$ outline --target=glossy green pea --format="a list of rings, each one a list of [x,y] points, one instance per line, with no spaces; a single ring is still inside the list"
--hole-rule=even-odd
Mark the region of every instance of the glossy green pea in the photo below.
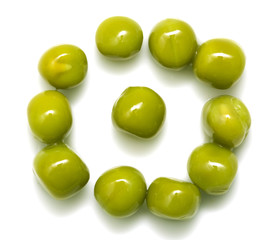
[[[113,59],[118,59],[118,60],[131,58],[137,54],[140,50],[142,45],[143,39],[143,33],[141,27],[133,20],[127,17],[115,16],[116,17],[111,17],[103,21],[99,26],[96,33],[96,43],[97,47],[101,54],[102,54]]]
[[[112,119],[114,124],[117,128],[121,130],[132,134],[142,138],[150,138],[154,136],[159,130],[164,122],[166,109],[165,104],[161,97],[155,92],[151,89],[146,87],[130,87],[126,89],[116,101],[113,107],[112,112]]]
[[[204,130],[207,135],[212,138],[214,142],[218,143],[228,148],[234,148],[239,146],[243,142],[247,135],[251,124],[251,118],[248,110],[241,100],[232,96],[227,95],[223,95],[211,99],[207,101],[203,108],[202,114]]]
[[[103,209],[108,213],[116,217],[126,217],[131,215],[135,213],[140,207],[144,202],[147,190],[145,180],[142,174],[136,169],[132,167],[126,166],[121,166],[109,170],[102,174],[97,181],[95,185],[94,192],[95,197],[98,202]]]
[[[199,47],[193,66],[194,72],[197,77],[198,78],[216,88],[221,89],[226,89],[230,87],[238,81],[244,70],[245,64],[245,56],[243,51],[239,45],[233,41],[228,39],[213,39],[204,43]]]
[[[176,69],[180,69],[191,62],[196,52],[197,47],[197,43],[195,34],[193,30],[190,25],[183,21],[176,19],[165,19],[157,24],[153,29],[149,37],[149,48],[152,55],[160,64],[168,68]]]
[[[84,163],[67,145],[61,143],[49,146],[48,146],[41,150],[36,156],[34,160],[34,172],[36,176],[39,180],[41,184],[48,192],[52,196],[57,199],[65,199],[71,197],[84,187],[87,183],[89,179],[89,171],[87,167]]]
[[[196,148],[191,154],[189,158],[187,166],[189,175],[193,183],[194,183],[203,190],[207,193],[213,195],[220,195],[226,193],[229,189],[233,181],[236,174],[238,165],[236,156],[229,150],[221,146],[214,143],[207,143],[203,145]]]
[[[173,179],[160,177],[153,181],[149,187],[147,194],[146,201],[149,210],[154,214],[160,217],[165,218],[176,220],[180,220],[192,218],[197,212],[199,207],[201,198],[199,189],[195,185],[191,183]]]
[[[72,124],[72,117],[70,105],[66,97],[62,93],[53,90],[49,90],[41,93],[35,96],[30,102],[28,106],[27,111],[29,125],[35,137],[41,141],[49,144],[57,142],[63,139],[68,133],[71,128]]]
[[[39,62],[38,69],[43,78],[47,81],[53,86],[58,89],[65,89],[77,86],[83,81],[86,75],[88,67],[87,59],[85,53],[78,47],[73,45],[65,44],[66,45],[61,45],[53,47],[46,51],[42,56]]]

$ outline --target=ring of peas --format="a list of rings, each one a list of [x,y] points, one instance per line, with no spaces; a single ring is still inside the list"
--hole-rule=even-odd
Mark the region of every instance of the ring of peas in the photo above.
[[[144,177],[136,168],[128,166],[121,166],[110,169],[101,175],[94,186],[94,194],[97,201],[106,212],[115,217],[128,217],[135,213],[141,206],[146,198],[147,208],[156,216],[176,220],[182,220],[191,218],[197,213],[201,200],[200,190],[212,195],[221,195],[228,191],[236,175],[238,164],[237,158],[232,150],[240,145],[245,139],[251,125],[251,118],[248,110],[241,100],[228,94],[209,99],[204,105],[202,112],[202,121],[205,133],[210,137],[211,141],[200,146],[193,150],[188,160],[187,168],[191,183],[177,179],[162,177],[155,179],[148,188]],[[68,135],[72,125],[72,115],[68,99],[55,89],[38,94],[29,102],[27,114],[30,128],[36,138],[48,145],[37,154],[34,160],[33,167],[34,172],[42,186],[56,199],[65,199],[74,195],[86,185],[89,179],[89,171],[87,167],[77,154],[64,143],[64,138]],[[238,81],[244,70],[245,64],[245,54],[236,42],[226,39],[212,39],[202,44],[198,47],[194,31],[189,24],[177,19],[165,19],[157,24],[153,29],[149,37],[149,49],[155,61],[166,68],[173,69],[181,69],[187,65],[193,64],[193,70],[197,78],[219,89],[226,89],[232,86]],[[143,139],[156,137],[163,125],[166,113],[166,107],[164,101],[159,94],[147,87],[137,86],[128,88],[117,98],[112,110],[112,122],[116,129]],[[53,47],[42,56],[39,63],[39,71],[43,78],[58,90],[77,86],[84,80],[87,70],[87,59],[83,51],[75,46],[67,44]],[[101,23],[96,32],[96,45],[101,54],[113,60],[124,60],[134,57],[141,49],[143,38],[143,34],[139,25],[133,19],[118,16],[107,19]]]

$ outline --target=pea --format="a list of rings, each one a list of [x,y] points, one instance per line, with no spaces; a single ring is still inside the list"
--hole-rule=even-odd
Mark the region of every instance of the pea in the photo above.
[[[183,21],[176,19],[165,19],[157,24],[152,30],[149,37],[149,48],[152,55],[160,64],[168,68],[176,69],[180,69],[192,62],[194,56],[196,52],[197,47],[197,43],[195,34],[193,30],[190,25]]]
[[[116,167],[107,171],[100,176],[95,184],[94,193],[96,199],[102,208],[108,213],[113,216],[118,217],[127,217],[135,213],[140,207],[143,203],[145,199],[146,193],[146,185],[145,180],[142,174],[136,169],[132,167],[126,166],[119,166],[121,167]]]
[[[84,79],[86,75],[88,67],[87,59],[85,53],[81,49],[73,45],[66,44],[62,45],[55,46],[46,51],[42,56],[39,62],[38,68],[41,75],[46,81],[53,86],[58,89],[65,89],[74,87],[80,84]]]
[[[234,148],[239,146],[245,139],[248,133],[249,129],[251,125],[251,118],[248,110],[241,100],[232,96],[227,95],[223,95],[211,99],[205,103],[202,112],[203,123],[205,132],[213,141],[222,145],[228,148]]]
[[[226,193],[229,189],[233,181],[237,171],[237,159],[234,153],[227,149],[221,146],[214,143],[206,143],[196,148],[191,154],[188,161],[187,167],[189,176],[194,184],[195,184],[207,193],[213,195],[220,195]]]
[[[212,39],[202,44],[198,50],[193,66],[194,72],[197,78],[205,82],[218,89],[225,89],[229,88],[236,83],[242,74],[244,70],[245,64],[245,56],[243,51],[239,45],[235,42],[231,40],[227,39]]]
[[[72,124],[72,115],[70,106],[69,102],[65,96],[61,93],[53,90],[49,90],[44,92],[37,94],[29,103],[27,110],[28,119],[29,125],[35,137],[39,140],[45,143],[51,144],[61,140],[66,136],[71,128]]]
[[[130,87],[126,89],[116,101],[113,107],[112,112],[112,118],[114,125],[118,129],[137,136],[143,138],[150,138],[154,136],[159,130],[164,122],[166,109],[165,104],[161,97],[155,92],[151,89],[146,87]]]
[[[110,58],[119,60],[132,58],[134,56],[140,51],[142,45],[143,39],[143,33],[141,28],[138,23],[131,19],[127,17],[119,16],[114,16],[116,17],[111,17],[103,21],[99,26],[96,33],[96,44],[98,49],[100,53]]]
[[[71,197],[84,187],[87,183],[89,179],[89,171],[87,167],[83,161],[66,145],[62,143],[57,144],[48,146],[41,150],[36,156],[34,160],[34,172],[41,184],[48,192],[52,196],[57,199],[65,199]]]
[[[197,213],[200,203],[200,198],[201,198],[199,190],[194,184],[187,182],[175,179],[160,177],[153,181],[149,187],[147,194],[146,201],[149,210],[154,214],[160,217],[165,218],[176,220],[182,220],[191,218]]]

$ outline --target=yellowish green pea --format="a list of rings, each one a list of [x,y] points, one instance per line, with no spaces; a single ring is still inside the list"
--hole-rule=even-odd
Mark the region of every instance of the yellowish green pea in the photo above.
[[[116,101],[113,107],[112,112],[112,119],[114,126],[118,129],[123,131],[137,136],[143,138],[150,138],[156,135],[162,126],[165,118],[165,114],[166,110],[165,104],[163,100],[156,92],[151,89],[147,87],[130,87],[126,89]]]
[[[71,150],[68,146],[62,143],[52,145],[48,146],[41,150],[36,156],[34,160],[33,167],[34,172],[40,183],[51,196],[57,199],[66,199],[71,197],[83,188],[87,183],[89,179],[89,170],[85,164],[76,153]]]
[[[71,128],[72,124],[72,115],[70,105],[68,99],[61,93],[57,91],[53,90],[49,90],[38,94],[32,98],[28,105],[27,112],[28,120],[30,128],[35,137],[42,142],[50,144],[60,141],[68,134]]]
[[[231,40],[227,39],[212,39],[202,44],[199,48],[196,55],[193,66],[194,72],[198,79],[205,82],[218,89],[225,89],[229,88],[237,82],[242,74],[244,70],[245,64],[245,56],[243,51],[239,45],[235,42]]]
[[[119,60],[128,59],[136,55],[140,50],[142,45],[143,39],[143,33],[141,28],[138,23],[131,19],[127,17],[119,16],[114,16],[116,17],[111,17],[103,21],[99,26],[96,32],[96,44],[98,49],[100,53],[110,58]]]
[[[160,177],[152,182],[148,189],[146,200],[147,205],[149,210],[155,215],[164,218],[175,220],[182,220],[192,218],[197,212],[199,208],[201,197],[199,189],[192,183],[170,178]]]
[[[140,207],[143,203],[145,199],[147,189],[145,180],[142,174],[136,169],[132,167],[126,166],[119,166],[111,169],[102,174],[98,179],[95,184],[94,190],[94,194],[97,201],[104,210],[109,214],[116,217],[126,217],[130,216],[136,212]]]
[[[193,183],[197,185],[201,189],[207,193],[211,195],[220,195],[226,193],[229,189],[236,175],[237,169],[238,167],[237,158],[234,153],[227,149],[221,146],[214,143],[206,143],[196,148],[191,154],[188,161],[187,167],[189,175]]]
[[[242,101],[235,97],[228,95],[223,95],[211,99],[206,102],[203,108],[202,113],[202,117],[204,129],[205,133],[215,142],[220,144],[228,148],[235,148],[242,144],[248,134],[251,124],[251,119],[250,114],[247,108]]]
[[[197,43],[195,34],[193,30],[190,25],[183,21],[176,19],[165,19],[157,24],[152,30],[149,37],[149,48],[152,55],[160,64],[168,68],[176,69],[180,69],[192,62],[194,56],[196,52],[197,47]]]
[[[73,45],[65,44],[61,45],[55,46],[47,50],[42,56],[39,62],[38,68],[41,76],[53,86],[58,89],[65,89],[74,87],[80,84],[84,79],[87,73],[88,66],[87,59],[85,53],[78,47]]]

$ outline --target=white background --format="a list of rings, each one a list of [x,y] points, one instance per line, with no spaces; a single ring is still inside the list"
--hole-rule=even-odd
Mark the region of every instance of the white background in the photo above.
[[[272,170],[273,166],[272,151],[273,116],[272,111],[273,96],[272,91],[273,44],[272,28],[273,18],[271,0],[249,1],[230,0],[226,1],[213,0],[185,1],[180,0],[158,1],[135,1],[50,0],[45,1],[29,0],[13,0],[0,2],[0,76],[1,80],[0,95],[0,140],[1,148],[0,171],[0,239],[6,240],[13,239],[83,239],[171,239],[273,239],[272,220],[273,207],[272,186]],[[93,187],[98,177],[109,168],[120,165],[129,165],[138,168],[143,174],[148,185],[156,178],[162,176],[188,180],[186,168],[187,160],[192,150],[204,142],[205,138],[201,128],[200,114],[203,105],[209,98],[226,93],[240,98],[248,107],[252,117],[252,126],[248,137],[242,146],[235,151],[239,160],[238,173],[230,192],[224,196],[214,197],[203,195],[199,212],[192,220],[180,222],[160,219],[149,213],[145,205],[134,216],[124,219],[116,219],[106,214],[99,206],[93,196]],[[65,142],[73,148],[88,166],[90,171],[90,181],[78,195],[66,201],[58,201],[50,197],[38,184],[32,172],[32,164],[35,154],[44,146],[32,137],[27,120],[26,109],[31,98],[40,92],[51,88],[39,75],[37,68],[38,61],[44,51],[55,45],[65,43],[78,45],[87,55],[89,66],[87,77],[82,85],[72,90],[62,91],[71,102],[74,120],[72,132]],[[245,71],[239,83],[226,91],[213,89],[195,79],[190,68],[178,72],[167,70],[155,63],[150,54],[147,45],[148,37],[153,25],[166,18],[177,18],[188,22],[193,28],[200,43],[213,38],[221,37],[233,39],[241,45],[245,52],[247,59]],[[111,110],[114,102],[125,88],[138,85],[150,87],[160,94],[166,103],[167,111],[166,121],[160,134],[156,138],[149,141],[142,141],[122,134],[113,128],[111,120]],[[136,58],[126,62],[111,62],[99,54],[96,48],[94,38],[97,27],[104,19],[116,15],[128,16],[138,22],[143,29],[144,39],[142,50]]]

